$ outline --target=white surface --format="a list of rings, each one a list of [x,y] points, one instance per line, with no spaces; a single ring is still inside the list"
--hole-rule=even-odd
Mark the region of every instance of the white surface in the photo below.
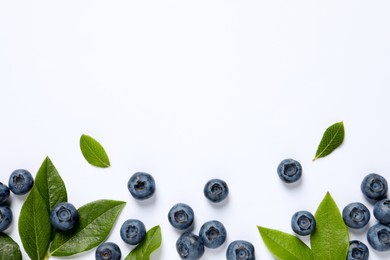
[[[227,244],[236,239],[247,239],[255,245],[257,259],[273,259],[257,232],[256,224],[290,232],[290,217],[297,210],[305,209],[314,212],[328,190],[341,208],[353,201],[361,201],[368,205],[360,191],[360,182],[367,173],[376,172],[390,179],[389,149],[390,145],[389,100],[390,66],[389,1],[232,1],[160,1],[1,1],[0,9],[0,181],[7,182],[9,174],[16,168],[26,168],[35,174],[45,157],[49,155],[65,182],[70,202],[78,206],[100,198],[126,200],[127,204],[108,239],[119,244],[125,256],[131,249],[120,240],[119,231],[121,223],[128,218],[140,218],[148,228],[158,224],[162,226],[163,244],[151,259],[178,259],[174,244],[179,234],[167,222],[168,209],[177,201],[192,205],[196,215],[195,232],[206,220],[217,219],[224,223],[228,231],[228,242],[219,250],[206,250],[203,259],[224,259]],[[140,204],[129,195],[126,185],[128,178],[135,170],[152,173],[157,183],[157,192],[153,200]],[[324,130],[330,125],[341,120],[345,123],[346,137],[343,145],[328,157],[311,162]],[[112,168],[100,169],[89,165],[82,156],[79,147],[79,138],[83,133],[91,135],[103,144],[111,160]],[[299,159],[304,169],[302,182],[292,187],[284,185],[276,175],[276,167],[281,160],[288,157]],[[226,180],[230,188],[229,201],[222,206],[213,206],[203,197],[202,190],[206,181],[216,176]],[[17,230],[17,221],[23,198],[12,196],[12,207],[16,220],[8,233],[21,244]],[[371,259],[387,259],[390,255],[376,252],[370,247]],[[351,232],[351,239],[360,239],[367,244],[364,233]],[[73,259],[95,259],[93,250]]]

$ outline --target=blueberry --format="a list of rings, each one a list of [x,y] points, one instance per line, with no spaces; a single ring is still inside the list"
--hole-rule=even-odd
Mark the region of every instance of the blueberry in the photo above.
[[[78,212],[76,208],[70,203],[66,202],[62,202],[55,205],[52,209],[50,215],[50,222],[51,224],[56,230],[61,231],[70,231],[75,227],[77,222],[78,222]]]
[[[216,220],[212,220],[203,224],[200,229],[199,236],[203,241],[204,242],[204,246],[208,248],[216,248],[220,246],[225,242],[226,238],[226,230],[223,224],[220,222]]]
[[[375,173],[369,173],[363,180],[361,184],[361,190],[364,195],[369,199],[374,200],[380,200],[386,197],[388,189],[388,185],[386,179],[382,176]]]
[[[376,219],[382,224],[390,224],[390,200],[388,199],[384,199],[379,201],[374,205],[373,213]]]
[[[255,249],[253,245],[250,242],[242,240],[236,240],[232,242],[231,242],[228,247],[226,253],[226,259],[229,260],[254,260],[255,258]]]
[[[229,189],[225,181],[218,179],[210,179],[206,184],[203,191],[206,198],[213,202],[220,202],[224,200],[228,196],[229,190]]]
[[[18,169],[14,171],[13,171],[10,176],[8,185],[10,190],[15,194],[17,195],[21,195],[25,194],[30,191],[33,186],[34,180],[30,172],[26,170],[22,169]]]
[[[182,203],[178,203],[173,206],[170,210],[168,214],[168,219],[169,221],[172,226],[179,230],[188,230],[192,228],[193,227],[194,219],[194,212],[191,207],[186,204]]]
[[[135,219],[127,219],[122,225],[120,231],[120,235],[123,241],[131,245],[135,245],[139,243],[145,238],[146,234],[146,229],[144,224],[142,221]]]
[[[95,252],[95,259],[98,260],[120,260],[121,258],[121,251],[117,244],[116,244],[112,242],[105,242],[98,246]]]
[[[188,232],[184,232],[178,239],[176,243],[176,249],[179,255],[182,259],[200,259],[203,255],[205,250],[203,240],[198,236],[192,233]]]
[[[367,235],[367,239],[369,243],[375,250],[382,251],[389,251],[390,249],[390,227],[379,223],[372,226],[368,229]]]
[[[344,207],[343,211],[342,212],[342,216],[345,223],[348,227],[358,229],[362,228],[367,225],[370,219],[370,212],[368,208],[363,204],[359,202],[353,202]]]
[[[277,172],[279,176],[284,182],[288,183],[292,183],[298,181],[301,177],[302,173],[302,169],[301,164],[297,161],[293,159],[284,159],[279,165],[277,169]]]
[[[363,243],[361,241],[355,240],[351,240],[353,241],[350,241],[348,250],[347,259],[345,260],[368,260],[369,256],[369,250],[367,246]]]
[[[154,194],[155,190],[155,182],[154,178],[150,174],[142,172],[135,172],[130,178],[128,182],[128,189],[130,193],[135,199],[140,200],[144,200],[149,198]]]
[[[13,217],[11,209],[7,206],[0,206],[0,232],[1,232],[7,229],[10,225],[12,221]]]
[[[316,226],[316,222],[314,217],[310,212],[306,211],[299,211],[294,214],[293,215],[291,219],[291,226],[294,232],[302,236],[310,235],[314,231]]]
[[[8,198],[10,195],[10,191],[8,187],[4,184],[0,182],[0,205],[4,203]]]

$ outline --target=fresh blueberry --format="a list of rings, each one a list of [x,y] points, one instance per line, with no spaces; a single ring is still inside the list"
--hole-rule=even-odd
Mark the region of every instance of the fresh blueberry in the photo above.
[[[98,246],[95,252],[95,259],[98,260],[120,260],[121,258],[121,251],[117,244],[116,244],[112,242],[105,242]]]
[[[367,246],[363,243],[361,241],[355,240],[351,240],[353,241],[350,241],[348,250],[347,259],[345,260],[368,260],[369,256],[369,250]]]
[[[176,243],[176,249],[179,255],[182,259],[199,259],[203,256],[205,249],[203,241],[200,237],[192,233],[188,232],[184,232],[178,239]]]
[[[348,227],[358,229],[362,228],[367,225],[370,219],[370,212],[368,208],[363,204],[359,202],[353,202],[344,207],[343,211],[342,212],[342,216],[345,223]]]
[[[135,219],[127,219],[122,225],[120,231],[120,235],[123,241],[131,245],[135,245],[139,243],[145,238],[146,234],[146,229],[144,224],[142,221]]]
[[[277,169],[277,172],[279,176],[284,182],[288,183],[292,183],[298,181],[301,177],[302,173],[302,169],[301,164],[297,161],[293,159],[284,159],[279,165]]]
[[[228,196],[229,190],[229,189],[225,181],[218,179],[213,179],[208,181],[204,187],[203,191],[206,198],[213,202],[220,202],[224,200]]]
[[[0,232],[1,232],[7,229],[10,225],[12,221],[13,217],[11,209],[7,206],[0,206]]]
[[[33,186],[34,180],[30,172],[26,170],[22,169],[18,169],[14,171],[13,171],[10,176],[8,185],[10,190],[15,194],[17,195],[21,195],[25,194],[30,191]]]
[[[379,201],[374,205],[373,213],[376,219],[382,224],[390,224],[390,200],[388,199],[384,199]]]
[[[76,208],[70,203],[66,202],[62,202],[55,205],[52,209],[50,215],[50,222],[51,224],[56,230],[61,231],[69,231],[73,229],[78,221],[78,212]]]
[[[367,235],[367,239],[369,243],[375,250],[382,251],[389,251],[390,249],[390,227],[386,225],[380,224],[379,223],[372,226],[368,229]]]
[[[255,249],[253,245],[250,242],[242,240],[236,240],[232,242],[231,242],[228,247],[226,253],[226,259],[229,260],[254,260],[255,258]]]
[[[225,242],[226,238],[226,230],[223,224],[220,222],[216,220],[212,220],[203,224],[200,229],[199,236],[203,241],[204,242],[204,246],[208,248],[216,248],[220,246]]]
[[[382,176],[375,173],[369,173],[363,180],[361,184],[361,190],[362,192],[368,199],[377,201],[382,199],[386,197],[388,189],[388,185],[386,179]]]
[[[306,211],[299,211],[294,214],[293,215],[291,219],[291,226],[294,232],[302,236],[310,235],[314,231],[316,226],[316,222],[314,217],[310,212]]]
[[[187,230],[187,231],[193,227],[194,219],[194,212],[191,207],[186,204],[182,203],[178,203],[173,206],[170,210],[168,214],[168,219],[171,225],[175,228],[179,230]]]
[[[142,172],[135,172],[130,178],[128,182],[128,189],[130,193],[135,199],[140,200],[144,200],[149,198],[154,194],[155,190],[155,182],[154,178],[150,174]]]
[[[0,182],[0,205],[4,203],[8,198],[10,195],[10,191],[8,187],[4,184]]]

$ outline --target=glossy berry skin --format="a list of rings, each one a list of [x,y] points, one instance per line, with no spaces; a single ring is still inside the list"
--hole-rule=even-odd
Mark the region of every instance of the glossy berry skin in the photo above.
[[[98,260],[120,260],[121,258],[121,251],[118,245],[112,242],[105,242],[98,246],[98,247],[95,252],[95,259]]]
[[[178,203],[173,206],[170,210],[168,214],[168,219],[171,225],[175,228],[179,230],[187,230],[187,231],[193,227],[194,221],[194,212],[191,207],[186,204],[182,203]]]
[[[205,184],[203,192],[206,198],[215,203],[225,200],[229,193],[229,189],[225,181],[224,181],[220,179],[211,179]]]
[[[7,206],[0,206],[0,232],[4,231],[5,230],[9,227],[12,222],[13,217],[11,209]]]
[[[136,245],[142,241],[145,238],[146,234],[146,229],[144,224],[142,221],[135,219],[127,219],[122,225],[120,231],[120,235],[123,241],[128,244],[132,245]]]
[[[135,172],[130,178],[128,182],[128,189],[130,193],[135,199],[140,200],[144,200],[150,198],[155,192],[156,187],[155,182],[153,176],[147,173],[143,172]]]
[[[199,232],[199,236],[203,241],[204,242],[204,246],[208,248],[217,248],[223,244],[226,240],[226,236],[227,236],[226,230],[223,224],[220,222],[216,220],[212,220],[207,222],[202,225]]]
[[[10,191],[8,187],[4,184],[0,182],[0,205],[6,202],[6,201],[9,197],[10,195]]]
[[[50,215],[50,222],[53,228],[54,228],[59,231],[64,231],[62,232],[70,231],[75,227],[78,221],[78,212],[76,208],[70,203],[66,202],[62,202],[55,205],[52,209]]]
[[[386,179],[382,176],[378,174],[374,173],[369,173],[362,181],[361,186],[361,190],[362,192],[368,199],[377,201],[382,199],[386,197],[388,189],[388,185]]]
[[[348,252],[346,260],[368,260],[369,256],[369,250],[367,246],[363,243],[360,241],[356,240],[352,240],[349,244]]]
[[[297,161],[293,159],[285,159],[278,165],[277,172],[280,179],[287,183],[292,183],[297,181],[301,178],[302,172],[302,168],[301,164]]]
[[[253,245],[249,242],[244,240],[236,240],[232,242],[231,242],[228,247],[226,253],[226,259],[229,260],[254,260],[255,258],[255,249]]]
[[[199,259],[203,256],[205,249],[203,241],[200,237],[192,233],[188,232],[184,232],[178,239],[176,243],[176,249],[179,255],[182,259]]]
[[[313,233],[316,227],[316,222],[314,217],[310,212],[306,211],[299,211],[294,214],[293,215],[291,219],[291,226],[294,232],[299,235],[304,236],[311,235],[309,234]]]
[[[372,226],[368,229],[367,235],[367,239],[369,243],[372,247],[373,248],[378,251],[389,251],[390,249],[390,227],[386,225],[380,224],[379,223]]]
[[[34,181],[33,177],[30,172],[24,169],[18,169],[14,171],[13,171],[10,176],[8,186],[11,191],[15,194],[18,195],[22,195],[28,193],[31,189],[33,187]]]
[[[373,213],[376,219],[382,224],[390,224],[390,200],[388,199],[385,199],[381,200],[374,204]]]
[[[358,229],[362,228],[368,224],[371,215],[369,209],[363,204],[359,202],[353,202],[344,207],[342,214],[343,219],[346,225],[351,228]]]

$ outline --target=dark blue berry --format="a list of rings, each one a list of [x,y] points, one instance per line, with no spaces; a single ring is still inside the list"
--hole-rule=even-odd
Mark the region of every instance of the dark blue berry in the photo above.
[[[203,224],[200,229],[199,236],[203,241],[204,242],[204,246],[208,248],[216,248],[220,246],[225,242],[227,234],[224,225],[220,222],[216,220],[212,220]]]
[[[50,215],[50,222],[53,228],[54,227],[56,230],[61,231],[71,231],[76,225],[78,221],[78,212],[76,208],[70,203],[66,202],[62,202],[55,205],[52,209]]]
[[[122,225],[120,231],[120,235],[123,241],[128,244],[133,245],[135,245],[139,243],[145,238],[146,234],[146,229],[144,224],[142,221],[135,219],[127,219]]]
[[[128,182],[128,189],[130,193],[135,199],[140,200],[144,200],[149,198],[153,195],[155,191],[155,187],[156,187],[154,178],[150,174],[142,172],[135,172],[130,178]]]
[[[10,195],[10,191],[8,187],[4,184],[0,182],[0,204],[2,204],[8,199]]]
[[[291,219],[291,226],[294,232],[302,236],[310,235],[314,231],[316,226],[316,222],[314,217],[310,212],[306,211],[299,211],[294,214],[293,215]]]
[[[1,232],[7,229],[10,225],[12,221],[13,217],[11,209],[7,206],[0,206],[0,232]]]
[[[33,186],[34,180],[30,172],[26,170],[22,169],[18,169],[14,171],[13,171],[10,176],[8,185],[10,190],[15,194],[17,195],[21,195],[25,194],[29,192]]]
[[[253,245],[250,242],[242,240],[238,240],[231,242],[228,247],[226,253],[226,259],[229,260],[254,260],[255,258],[255,249]]]
[[[176,249],[179,255],[182,259],[200,259],[203,255],[205,250],[203,240],[198,236],[192,233],[188,232],[184,232],[178,239],[176,243]]]
[[[390,249],[390,227],[386,225],[380,224],[379,223],[372,226],[368,229],[367,235],[367,239],[369,243],[375,250],[382,251],[389,251]]]
[[[301,164],[297,161],[293,159],[284,159],[279,165],[277,169],[278,177],[279,175],[280,179],[287,183],[292,183],[297,181],[301,178],[302,172],[302,168]]]
[[[379,201],[374,205],[373,213],[376,219],[382,224],[390,224],[390,200],[388,199],[384,199]]]
[[[121,251],[117,244],[116,244],[112,242],[105,242],[98,246],[95,252],[95,259],[98,260],[120,260],[121,258]]]
[[[386,197],[388,189],[388,185],[386,179],[382,176],[375,173],[369,173],[363,180],[361,184],[361,190],[362,192],[368,199],[377,201],[382,199]]]
[[[175,228],[181,230],[189,230],[193,227],[194,219],[194,212],[191,207],[186,204],[182,203],[178,203],[173,206],[170,210],[168,214],[168,219],[171,225]]]
[[[370,212],[368,208],[363,204],[359,202],[353,202],[344,207],[343,211],[342,212],[342,216],[345,223],[348,227],[358,229],[362,228],[367,225],[370,219]]]
[[[228,196],[229,190],[229,189],[225,181],[218,179],[213,179],[208,181],[204,187],[203,191],[206,198],[213,202],[220,202],[224,200]]]
[[[354,241],[350,241],[348,250],[347,259],[345,260],[368,260],[369,256],[369,250],[367,246],[363,243],[362,242],[357,240],[352,240]]]

